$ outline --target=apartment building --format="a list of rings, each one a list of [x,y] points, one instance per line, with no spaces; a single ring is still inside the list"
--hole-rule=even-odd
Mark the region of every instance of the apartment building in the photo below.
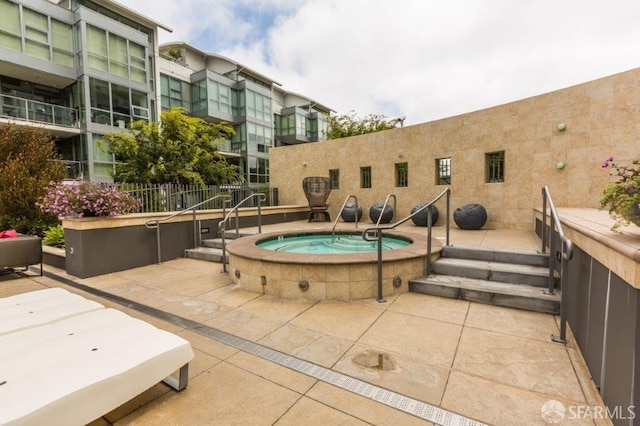
[[[177,106],[182,107],[192,115],[214,122],[224,121],[232,125],[236,131],[232,140],[227,141],[222,150],[228,161],[241,167],[244,173],[245,182],[252,186],[260,186],[269,182],[269,149],[276,147],[323,140],[326,133],[330,108],[304,96],[284,90],[280,83],[226,57],[212,53],[207,53],[185,43],[169,43],[161,46],[159,59],[161,103],[162,109]]]
[[[58,147],[68,167],[68,178],[82,177],[87,180],[110,181],[115,159],[101,148],[102,137],[108,132],[125,131],[128,123],[135,120],[158,121],[162,108],[180,105],[193,115],[212,121],[228,121],[238,132],[232,141],[227,141],[223,150],[229,161],[241,166],[248,183],[258,185],[268,183],[268,150],[273,146],[314,141],[322,138],[330,110],[305,97],[283,91],[280,84],[227,58],[203,52],[181,43],[158,47],[158,32],[172,29],[112,0],[0,0],[0,125],[13,124],[43,127],[57,138]]]

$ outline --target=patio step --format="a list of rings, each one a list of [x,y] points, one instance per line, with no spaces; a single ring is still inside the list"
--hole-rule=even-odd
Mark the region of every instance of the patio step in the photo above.
[[[208,239],[202,239],[200,247],[192,249],[185,249],[185,257],[217,263],[223,263],[223,255],[222,251],[223,245],[222,238],[212,238]],[[235,230],[225,231],[225,240],[227,243],[232,240],[246,236],[255,235],[255,233],[251,232],[242,231],[236,234]]]
[[[449,258],[461,258],[471,260],[483,260],[489,262],[494,262],[526,265],[548,267],[549,263],[549,257],[547,253],[540,253],[534,250],[514,249],[507,249],[489,248],[472,246],[455,245],[457,246],[444,246],[441,256]]]
[[[437,296],[461,299],[476,302],[546,313],[559,314],[560,310],[560,296],[557,291],[553,295],[545,294],[542,288],[535,286],[505,283],[479,279],[442,275],[433,276],[409,280],[409,291]]]
[[[515,284],[520,284],[540,287],[544,288],[548,287],[549,273],[548,268],[536,266],[468,259],[442,257],[433,263],[432,270],[433,274],[440,275],[450,275],[492,281]]]
[[[548,268],[549,254],[542,254],[532,250],[501,249],[466,246],[451,246],[444,247],[439,259],[432,264],[432,274],[448,275],[506,283],[536,286],[544,288],[548,287],[549,272]]]
[[[219,263],[223,263],[223,257],[221,248],[205,247],[199,247],[191,249],[185,249],[185,257],[190,258],[212,262]]]
[[[540,254],[533,250],[500,249],[458,246],[444,247],[439,259],[432,264],[432,275],[409,281],[409,291],[451,298],[456,298],[483,303],[556,314],[560,308],[560,298],[558,294],[544,294],[549,282],[548,254]]]

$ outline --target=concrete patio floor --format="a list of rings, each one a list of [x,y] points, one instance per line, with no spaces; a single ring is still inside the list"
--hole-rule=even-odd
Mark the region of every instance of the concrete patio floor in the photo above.
[[[566,345],[550,342],[550,335],[559,333],[559,318],[550,315],[411,293],[388,297],[385,304],[372,299],[347,302],[290,300],[244,291],[234,284],[219,264],[184,258],[82,280],[68,275],[64,271],[46,265],[44,278],[30,272],[27,278],[11,275],[0,276],[0,297],[51,287],[61,287],[120,310],[184,337],[193,345],[195,356],[190,365],[188,389],[178,394],[161,382],[91,425],[225,425],[236,424],[267,425],[362,424],[389,425],[432,424],[417,417],[377,401],[343,389],[227,345],[202,332],[199,327],[187,328],[177,322],[158,318],[157,311],[133,308],[142,305],[230,334],[465,417],[478,422],[497,425],[550,424],[540,413],[546,401],[558,400],[566,407],[602,407],[602,402],[571,336]],[[537,249],[540,242],[533,232],[505,230],[455,231],[451,232],[451,244]],[[264,231],[328,226],[296,222],[264,227]],[[610,424],[601,420],[565,418],[561,424]],[[370,356],[384,361],[384,368],[365,367]],[[110,300],[109,295],[133,302],[127,305]],[[442,239],[444,226],[435,227],[435,236]]]

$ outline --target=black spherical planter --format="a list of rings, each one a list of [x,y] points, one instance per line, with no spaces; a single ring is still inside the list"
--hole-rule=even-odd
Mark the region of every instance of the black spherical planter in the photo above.
[[[344,222],[355,222],[356,216],[356,210],[357,212],[357,220],[360,221],[362,217],[363,212],[361,206],[357,206],[353,203],[349,203],[344,206],[344,208],[341,213],[341,217]]]
[[[383,213],[382,209],[385,203],[375,203],[370,207],[369,214],[370,219],[374,223],[378,223],[378,219],[380,218],[380,223],[384,224],[389,223],[392,219],[394,215],[393,208],[388,205],[385,208]]]
[[[423,210],[423,211],[412,217],[412,220],[415,225],[425,227],[428,225],[428,209]],[[437,207],[434,205],[431,206],[432,225],[435,225],[439,217],[439,213]],[[425,203],[420,205],[416,206],[411,210],[411,214],[415,213],[416,211],[425,206]]]
[[[460,229],[469,230],[478,230],[486,223],[487,217],[487,213],[484,207],[479,204],[474,203],[472,204],[468,204],[458,208],[454,211],[453,218],[455,223]]]

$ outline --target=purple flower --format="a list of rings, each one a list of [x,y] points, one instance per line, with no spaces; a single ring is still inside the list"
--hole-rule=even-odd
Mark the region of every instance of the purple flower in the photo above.
[[[603,168],[607,168],[613,160],[613,157],[611,156],[609,156],[601,166]]]

